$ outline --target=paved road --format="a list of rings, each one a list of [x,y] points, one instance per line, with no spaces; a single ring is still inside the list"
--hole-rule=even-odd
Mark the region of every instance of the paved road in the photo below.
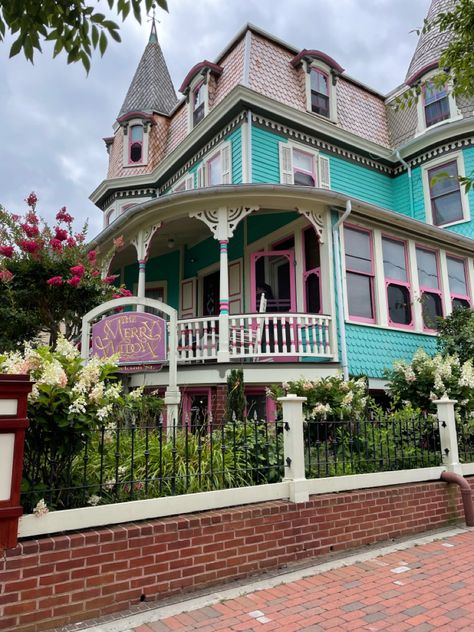
[[[428,632],[432,630],[447,632],[474,631],[474,530],[456,529],[369,552],[355,555],[277,577],[161,608],[141,613],[87,629],[91,632],[185,632],[197,630],[201,632],[258,631],[266,632],[271,630],[316,632],[328,630],[339,631],[356,630],[398,632]]]

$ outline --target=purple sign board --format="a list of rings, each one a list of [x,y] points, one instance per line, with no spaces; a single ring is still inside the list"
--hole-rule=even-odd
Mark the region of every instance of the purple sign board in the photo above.
[[[130,312],[112,315],[92,325],[92,354],[104,358],[119,353],[119,365],[126,365],[148,363],[160,363],[166,360],[166,322],[163,318],[150,314],[138,312]]]

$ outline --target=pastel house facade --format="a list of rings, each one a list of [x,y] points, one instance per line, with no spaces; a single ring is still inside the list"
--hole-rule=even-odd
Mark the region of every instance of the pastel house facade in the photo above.
[[[272,403],[265,398],[266,385],[305,376],[312,378],[337,373],[367,375],[371,389],[383,389],[384,369],[400,358],[409,359],[419,346],[433,352],[436,345],[435,317],[449,314],[455,306],[471,306],[474,289],[473,190],[467,194],[456,178],[474,170],[474,102],[453,98],[448,85],[437,91],[430,81],[446,39],[436,29],[421,35],[403,85],[384,96],[348,75],[335,59],[314,48],[296,49],[252,25],[246,25],[214,61],[203,60],[190,69],[179,90],[182,96],[178,100],[154,28],[114,126],[114,135],[105,139],[109,157],[109,172],[90,197],[104,214],[104,228],[95,241],[102,253],[108,252],[117,236],[123,237],[124,247],[104,266],[138,296],[156,298],[178,310],[178,345],[179,379],[186,414],[222,414],[227,375],[232,368],[243,367],[249,408],[261,415],[272,415]],[[132,382],[161,388],[167,383],[166,366],[133,376]],[[421,85],[421,97],[414,108],[395,109],[395,100],[408,86]],[[447,0],[433,0],[429,15],[437,13]]]

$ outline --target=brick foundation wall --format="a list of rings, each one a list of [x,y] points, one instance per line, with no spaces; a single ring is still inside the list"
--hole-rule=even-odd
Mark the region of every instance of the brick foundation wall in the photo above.
[[[0,630],[34,632],[123,610],[145,598],[149,600],[213,585],[306,558],[440,527],[463,517],[459,489],[441,482],[432,482],[310,497],[310,502],[296,505],[285,501],[272,502],[112,527],[22,542],[0,562]]]

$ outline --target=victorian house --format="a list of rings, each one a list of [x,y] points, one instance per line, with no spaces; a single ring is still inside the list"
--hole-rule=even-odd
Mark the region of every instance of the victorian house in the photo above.
[[[90,197],[104,215],[104,228],[95,240],[101,252],[108,252],[115,238],[123,236],[124,246],[107,265],[134,294],[158,299],[178,309],[178,347],[179,377],[184,411],[221,415],[228,372],[233,367],[243,367],[249,408],[261,415],[271,414],[272,403],[266,399],[265,387],[273,382],[330,375],[339,372],[368,376],[371,389],[383,389],[384,369],[400,358],[409,359],[420,346],[431,352],[436,347],[435,317],[449,314],[455,305],[470,306],[474,293],[474,223],[469,214],[474,207],[474,190],[467,194],[455,176],[471,173],[474,167],[474,102],[453,99],[449,85],[437,90],[430,81],[447,37],[435,29],[421,34],[403,84],[385,96],[351,76],[338,62],[317,48],[317,39],[299,50],[248,23],[213,61],[202,60],[189,70],[176,95],[154,27],[113,128],[113,136],[104,139],[109,156],[109,173]],[[132,377],[132,383],[161,387],[168,383],[165,366]],[[414,108],[395,109],[396,96],[418,83],[422,94]],[[448,0],[432,0],[429,17],[445,7]]]

